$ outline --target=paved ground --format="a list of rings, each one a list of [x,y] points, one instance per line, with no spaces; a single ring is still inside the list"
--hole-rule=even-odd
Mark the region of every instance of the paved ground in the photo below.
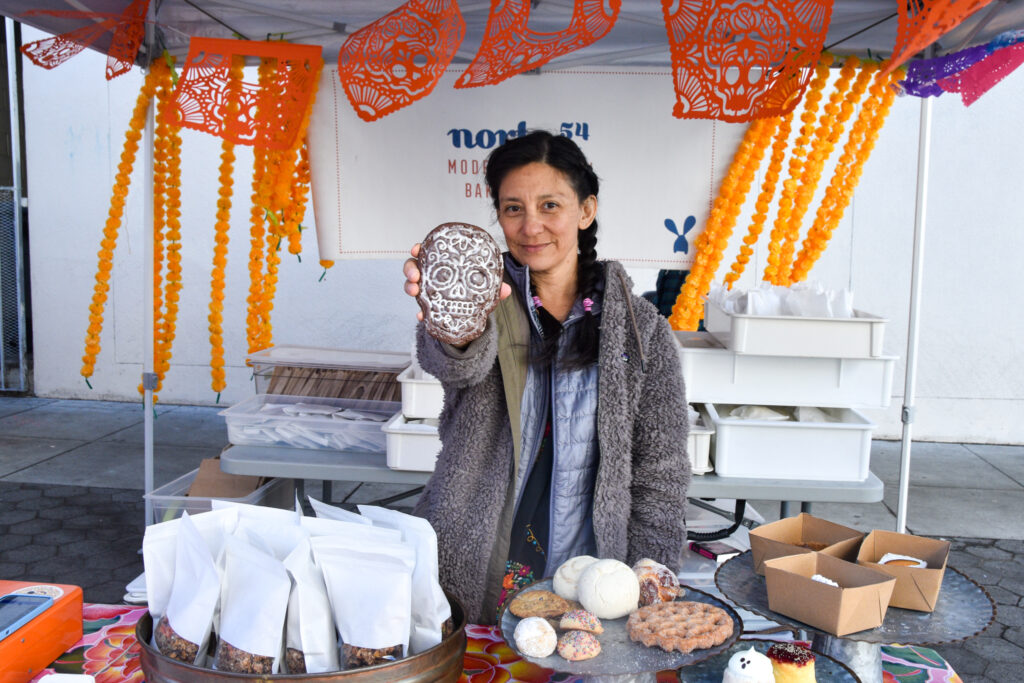
[[[138,404],[0,397],[0,578],[81,584],[88,602],[120,603],[127,583],[142,572],[140,549],[143,530],[142,411]],[[960,643],[939,645],[935,648],[951,662],[964,681],[1021,681],[1024,644],[1024,446],[993,446],[915,443],[907,525],[913,533],[952,540],[953,548],[949,563],[986,588],[998,607],[995,621],[983,634]],[[158,486],[194,469],[203,458],[215,457],[227,441],[223,420],[212,407],[160,406],[155,423],[155,472]],[[871,469],[886,483],[885,501],[870,505],[815,505],[814,514],[865,530],[894,527],[899,463],[899,443],[874,442]],[[405,487],[338,482],[333,487],[334,504],[369,502],[396,493]],[[763,501],[752,503],[769,521],[777,517],[778,504]],[[319,482],[305,482],[307,494],[318,495]],[[406,508],[413,502],[408,499],[397,505]]]

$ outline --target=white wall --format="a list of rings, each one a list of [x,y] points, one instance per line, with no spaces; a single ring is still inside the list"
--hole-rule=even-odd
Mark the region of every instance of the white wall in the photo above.
[[[1024,103],[1024,71],[1018,71],[968,109],[948,94],[935,102],[915,439],[1024,444],[1024,314],[1020,306],[1020,255],[1024,246],[1017,195],[1024,179],[1024,140],[1015,121]],[[90,391],[79,374],[99,242],[123,137],[141,78],[137,70],[108,83],[103,79],[104,56],[87,51],[52,72],[25,64],[25,93],[35,390],[38,396],[135,400],[142,364],[143,277],[142,190],[137,166],[115,259],[113,286],[106,311],[101,353]],[[914,207],[919,99],[898,99],[847,214],[812,277],[830,286],[852,288],[857,308],[889,317],[885,353],[905,357]],[[402,294],[401,260],[339,262],[321,283],[314,236],[307,232],[303,263],[284,255],[274,317],[275,343],[400,350],[410,348],[416,304]],[[209,387],[207,312],[220,141],[207,135],[184,132],[183,242],[184,284],[172,366],[160,398],[165,403],[212,404],[216,396]],[[228,387],[220,402],[230,404],[253,393],[250,370],[244,366],[248,239],[249,151],[239,147],[225,308]],[[893,407],[870,414],[879,424],[876,437],[899,436],[904,367],[901,360],[894,385]],[[633,270],[638,291],[653,288],[656,271]],[[760,268],[748,271],[739,286],[755,286]],[[761,244],[756,259],[763,269],[766,248]],[[26,28],[25,41],[36,38]]]

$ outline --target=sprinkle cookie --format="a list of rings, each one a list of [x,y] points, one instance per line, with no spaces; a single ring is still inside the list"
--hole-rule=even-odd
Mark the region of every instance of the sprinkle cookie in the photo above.
[[[721,644],[733,634],[733,621],[726,611],[718,607],[700,602],[682,601],[658,603],[639,608],[628,617],[627,628],[631,640],[640,642],[649,647],[656,645],[667,651],[677,650],[686,654],[696,649],[705,649]]]
[[[599,641],[593,634],[585,631],[574,630],[566,632],[560,637],[557,647],[558,654],[568,661],[578,661],[592,658],[600,654],[601,648]]]
[[[559,630],[578,630],[598,634],[604,633],[604,629],[599,619],[592,613],[585,610],[579,609],[569,611],[562,616],[559,625]]]

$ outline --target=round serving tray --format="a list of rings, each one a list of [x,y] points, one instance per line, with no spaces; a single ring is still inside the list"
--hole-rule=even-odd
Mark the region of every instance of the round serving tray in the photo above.
[[[747,650],[752,646],[763,655],[771,645],[778,641],[750,640],[736,641],[728,650],[697,663],[680,672],[681,681],[688,683],[721,683],[724,672],[733,654]],[[812,648],[815,654],[815,674],[818,681],[827,681],[831,683],[861,683],[861,679],[846,665]]]
[[[874,643],[937,644],[953,642],[974,636],[986,628],[994,618],[994,603],[984,589],[959,571],[947,566],[935,609],[931,613],[891,607],[887,610],[882,626],[842,636],[846,640]],[[824,631],[773,611],[769,607],[765,578],[754,574],[751,552],[747,551],[721,564],[715,574],[716,585],[725,597],[742,607],[784,625],[827,635]]]
[[[626,627],[627,617],[613,620],[601,620],[605,631],[597,637],[601,645],[601,653],[594,658],[575,662],[569,661],[556,654],[543,658],[537,658],[519,654],[529,661],[543,667],[557,671],[582,676],[616,676],[672,670],[691,665],[727,650],[739,637],[742,631],[742,621],[735,609],[711,595],[686,586],[686,593],[679,599],[710,604],[725,610],[733,620],[733,634],[718,646],[686,653],[675,651],[667,652],[658,647],[648,647],[630,640]],[[507,644],[518,653],[514,638],[514,630],[520,620],[502,607],[498,621],[502,636]],[[523,587],[520,592],[535,590],[552,590],[552,579],[544,579]]]
[[[239,680],[265,681],[269,680],[323,682],[343,681],[347,683],[455,683],[463,673],[466,644],[466,616],[461,604],[450,594],[446,593],[450,604],[455,628],[452,634],[436,646],[428,650],[394,662],[346,671],[310,674],[286,674],[264,675],[223,672],[183,663],[160,654],[151,644],[153,622],[148,612],[139,620],[136,627],[136,638],[141,648],[141,664],[147,683],[220,683]]]

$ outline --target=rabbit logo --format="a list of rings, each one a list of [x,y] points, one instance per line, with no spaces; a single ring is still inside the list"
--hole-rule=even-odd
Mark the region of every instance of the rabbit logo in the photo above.
[[[686,236],[695,226],[696,222],[695,216],[691,215],[685,219],[682,232],[679,232],[674,220],[670,218],[665,219],[664,223],[667,230],[677,236],[673,246],[673,252],[681,252],[688,255],[689,243]]]

